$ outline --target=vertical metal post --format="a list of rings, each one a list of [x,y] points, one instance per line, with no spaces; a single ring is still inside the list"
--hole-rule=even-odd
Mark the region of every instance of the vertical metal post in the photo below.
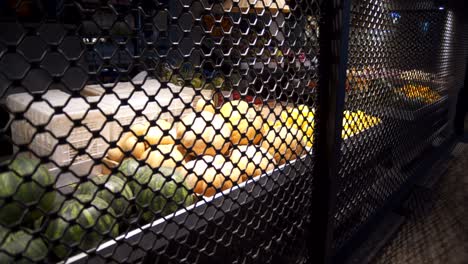
[[[311,225],[309,238],[311,254],[310,262],[317,263],[329,263],[332,255],[332,240],[335,204],[337,192],[337,177],[342,141],[341,137],[345,92],[346,70],[348,56],[348,46],[350,19],[350,0],[332,0],[323,2],[321,9],[322,15],[320,26],[319,84],[318,88],[317,123],[315,146],[316,155],[315,186],[312,198]]]

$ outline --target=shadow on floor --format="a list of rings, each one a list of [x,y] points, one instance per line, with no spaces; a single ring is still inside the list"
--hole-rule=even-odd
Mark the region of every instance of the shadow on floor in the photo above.
[[[468,263],[468,133],[463,137],[452,153],[448,166],[448,170],[432,188],[419,188],[414,191],[406,206],[410,209],[405,221],[393,238],[380,252],[372,263],[379,264],[433,264],[437,263],[450,264],[463,264]]]

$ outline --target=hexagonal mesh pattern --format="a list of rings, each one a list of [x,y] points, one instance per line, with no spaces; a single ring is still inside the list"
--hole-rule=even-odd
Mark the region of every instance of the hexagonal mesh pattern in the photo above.
[[[2,161],[0,179],[0,262],[34,261],[78,263],[97,262],[220,263],[272,262],[291,263],[302,261],[306,257],[304,231],[309,218],[313,166],[311,156],[314,131],[315,95],[318,81],[317,70],[319,6],[317,1],[258,0],[82,1],[24,1],[7,1],[1,4],[0,67]]]
[[[338,180],[337,208],[335,214],[334,247],[337,252],[364,227],[408,181],[417,175],[417,170],[422,164],[422,158],[431,148],[434,140],[448,127],[448,95],[453,86],[449,75],[459,72],[464,62],[457,64],[466,53],[466,43],[460,41],[458,48],[453,43],[456,31],[455,24],[460,25],[460,21],[456,21],[452,11],[440,8],[431,1],[393,1],[353,0],[351,7],[351,17],[345,107],[343,123],[343,141]],[[457,75],[453,80],[463,80],[463,73]]]

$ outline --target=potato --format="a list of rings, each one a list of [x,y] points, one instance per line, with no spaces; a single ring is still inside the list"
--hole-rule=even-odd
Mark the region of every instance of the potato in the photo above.
[[[205,111],[210,112],[214,114],[215,113],[215,109],[214,104],[210,101],[205,100],[204,98],[200,98],[197,102],[194,109],[196,113],[197,112],[200,112]]]
[[[124,148],[125,150],[126,143],[129,137],[130,138],[131,136],[135,136],[130,132],[124,132],[126,133],[122,133],[117,143],[117,146],[121,148],[121,149],[125,151]]]
[[[180,152],[175,145],[159,145],[153,150],[150,148],[142,157],[150,167],[154,169],[161,167],[169,167],[176,168],[178,163],[184,162],[184,156]]]
[[[120,148],[116,147],[117,148],[112,148],[107,151],[107,153],[106,157],[111,160],[118,162],[119,162],[123,159],[124,155]]]
[[[122,133],[121,136],[118,141],[117,144],[118,147],[114,148],[108,150],[106,157],[111,160],[119,162],[124,158],[125,154],[124,152],[132,151],[134,144],[132,146],[131,144],[127,142],[129,138],[137,138],[130,132],[125,132],[127,133]],[[132,139],[132,142],[134,142],[134,139]],[[142,146],[138,146],[139,149]],[[137,149],[137,152],[141,150]]]
[[[126,152],[130,152],[131,150],[131,155],[139,160],[147,148],[144,142],[139,142],[137,137],[131,135],[126,141],[123,146],[122,149]]]
[[[256,110],[252,107],[250,107],[248,103],[243,101],[235,100],[236,101],[227,102],[221,107],[220,112],[223,117],[228,119],[232,126],[233,130],[231,137],[231,142],[235,145],[246,145],[250,143],[257,144],[261,141],[262,137],[261,131],[263,124],[263,118],[257,114]]]
[[[239,168],[242,174],[243,181],[250,177],[255,177],[260,175],[263,173],[273,170],[275,167],[276,162],[273,156],[269,154],[267,150],[259,146],[238,146],[234,148],[231,154],[230,158],[231,162]]]
[[[140,123],[132,125],[130,128],[130,129],[134,134],[134,135],[138,137],[146,135],[147,131],[148,131],[149,127],[150,126],[148,122],[144,122],[146,123],[140,124]]]
[[[284,126],[285,124],[278,120],[274,121],[269,121],[266,123],[264,123],[261,129],[261,132],[264,138],[268,134],[269,130],[275,128]]]
[[[196,113],[191,113],[183,118],[181,122],[177,126],[177,136],[181,141],[183,147],[199,156],[204,155],[208,155],[213,156],[219,153],[224,154],[228,152],[230,145],[229,139],[232,133],[232,126],[224,122],[224,119],[218,114],[213,114],[206,111],[201,112],[202,117],[196,117]]]
[[[111,169],[118,167],[120,164],[120,162],[118,162],[111,160],[107,158],[103,158],[102,161],[101,169],[101,173],[105,174],[107,175],[112,173]]]
[[[262,142],[261,146],[267,150],[275,159],[278,164],[282,164],[295,159],[299,156],[299,157],[304,153],[304,149],[303,149],[306,145],[306,137],[304,137],[304,133],[297,126],[293,125],[292,127],[275,127],[269,130],[267,134]]]
[[[189,173],[186,179],[186,183],[187,187],[193,189],[194,192],[205,196],[213,196],[216,192],[223,191],[230,188],[236,184],[241,183],[242,179],[240,174],[240,170],[236,168],[230,161],[226,161],[222,155],[216,155],[215,157],[209,156],[205,156],[199,159],[188,162],[185,166],[188,173]]]
[[[234,145],[238,145],[257,144],[261,141],[262,137],[261,131],[263,124],[263,120],[259,115],[252,120],[242,119],[238,121],[230,121],[233,123],[238,123],[238,125],[233,125],[233,131],[231,137],[231,141]]]
[[[148,142],[149,145],[168,145],[173,144],[175,143],[174,139],[176,138],[176,134],[174,130],[170,129],[172,128],[172,124],[164,120],[158,120],[154,126],[150,127],[144,139]]]

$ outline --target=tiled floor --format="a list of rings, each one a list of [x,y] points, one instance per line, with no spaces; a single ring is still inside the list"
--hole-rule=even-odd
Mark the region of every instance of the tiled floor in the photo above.
[[[468,264],[468,136],[468,132],[466,132],[464,143],[459,143],[454,150],[446,172],[432,189],[423,188],[415,191],[408,205],[412,209],[405,222],[392,240],[380,252],[374,262],[376,264],[434,264],[438,263],[449,264]],[[465,127],[468,128],[468,118]]]

